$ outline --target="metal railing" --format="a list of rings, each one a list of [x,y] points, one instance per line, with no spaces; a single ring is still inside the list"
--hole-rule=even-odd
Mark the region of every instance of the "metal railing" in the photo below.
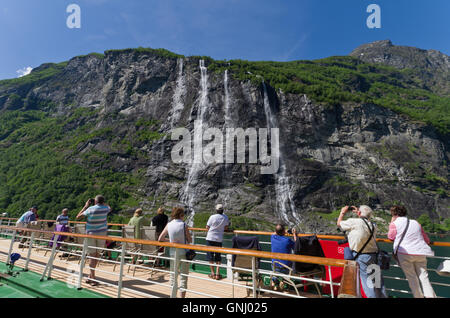
[[[332,281],[331,270],[332,266],[344,267],[349,261],[306,256],[282,254],[251,250],[244,250],[229,248],[211,247],[121,238],[110,236],[95,236],[64,232],[50,232],[27,228],[20,228],[8,226],[0,226],[0,234],[5,235],[10,235],[11,242],[8,250],[6,263],[8,263],[16,240],[23,239],[22,243],[27,250],[27,254],[24,260],[25,264],[24,270],[28,270],[30,262],[33,263],[32,252],[42,250],[50,253],[48,259],[44,256],[37,256],[46,259],[46,264],[41,274],[41,280],[50,279],[55,268],[54,261],[57,253],[61,251],[62,246],[79,249],[75,251],[67,249],[62,252],[69,255],[66,264],[70,255],[77,256],[80,260],[75,272],[76,278],[75,287],[81,288],[85,270],[94,269],[87,265],[87,261],[93,259],[118,266],[118,271],[101,268],[95,268],[95,272],[108,275],[116,278],[114,283],[100,278],[90,280],[116,288],[116,297],[121,297],[123,290],[146,297],[156,297],[154,292],[137,290],[124,287],[124,278],[169,289],[170,297],[176,297],[177,292],[186,292],[204,297],[224,297],[223,294],[204,289],[202,285],[201,289],[189,288],[182,288],[177,282],[179,277],[186,277],[202,281],[214,282],[216,291],[231,288],[233,297],[235,288],[246,289],[254,298],[262,293],[286,297],[305,297],[301,295],[279,292],[264,288],[257,283],[263,275],[268,277],[275,276],[292,280],[300,280],[308,283],[329,285],[331,290],[331,297],[336,297],[332,287],[341,285]],[[127,257],[143,256],[148,258],[157,257],[171,262],[204,265],[210,266],[208,262],[197,260],[189,261],[183,258],[181,251],[188,248],[201,252],[209,251],[227,255],[227,264],[217,265],[232,273],[231,279],[218,281],[194,273],[182,274],[176,266],[173,270],[154,268],[150,269],[156,272],[173,275],[172,284],[163,283],[157,280],[141,278],[127,275],[131,267],[149,270],[148,266],[126,262]],[[255,266],[258,259],[273,259],[271,258],[328,266],[330,281],[315,277],[292,276],[261,269]],[[92,256],[87,253],[89,247],[87,242],[88,238],[93,239],[114,241],[122,245],[118,249],[96,248],[100,251],[107,251],[119,253],[119,260],[110,260]],[[132,243],[140,245],[148,245],[175,249],[175,253],[169,256],[126,250],[126,243]],[[246,267],[230,266],[231,255],[250,258],[252,266]],[[251,285],[246,285],[234,280],[235,273],[246,273],[251,276]],[[60,236],[77,238],[82,240],[82,244],[73,243],[59,240]],[[129,266],[128,272],[124,273],[124,266]],[[51,233],[54,239],[48,239]]]
[[[253,231],[241,231],[237,230],[229,233],[236,235],[252,235],[269,236],[273,234],[269,232]],[[228,273],[232,273],[230,255],[222,252],[221,255],[225,264],[220,265],[219,267],[226,269]],[[197,233],[205,233],[207,230],[203,228],[189,228],[193,233],[193,241],[206,239],[207,236],[194,234]],[[395,281],[399,281],[408,282],[402,271],[400,271],[400,276],[395,276],[383,275],[384,279]],[[317,237],[323,239],[340,240],[345,238],[344,236],[334,235],[317,235]],[[405,294],[412,294],[410,290],[394,288],[387,288],[387,291],[395,292]],[[15,223],[15,218],[0,218],[0,225],[5,223],[9,226]],[[433,242],[429,245],[444,247],[450,247],[450,242]],[[260,258],[260,262],[269,266],[271,266],[271,257]],[[435,282],[431,281],[431,284],[435,286],[450,287],[450,284],[439,282]],[[450,257],[444,256],[430,256],[429,259],[446,260],[450,259]],[[377,241],[383,243],[392,243],[390,240],[382,238],[378,238]],[[270,275],[270,271],[259,269],[259,272],[266,276]],[[188,263],[203,265],[210,265],[206,262],[197,261]],[[123,232],[120,230],[113,230],[109,229],[108,232],[114,234]],[[125,252],[128,254],[139,256],[139,255],[144,256],[143,254],[131,252]],[[126,225],[124,224],[107,224],[110,226],[116,226],[121,227]],[[261,241],[260,244],[265,245],[270,245],[270,241]],[[136,264],[131,266],[141,269],[145,267]],[[77,222],[71,221],[70,224],[82,224],[86,222]],[[197,251],[199,255],[204,255],[207,251]],[[428,271],[437,272],[437,270],[433,268],[427,268]],[[391,267],[396,268],[401,268],[396,264],[391,264]],[[312,235],[314,234],[298,234],[298,236],[305,236]],[[231,239],[224,238],[224,242],[231,241]],[[270,291],[271,294],[280,294],[274,291]],[[50,220],[42,220],[39,222],[50,222]],[[174,261],[175,260],[165,257],[161,257],[170,260]],[[283,274],[278,274],[279,276],[283,278]],[[330,285],[336,285],[336,283],[331,283]],[[227,285],[223,282],[217,282],[220,283]],[[112,252],[117,250],[108,250]],[[333,288],[331,288],[331,292],[333,293]],[[205,278],[197,278],[201,280]],[[191,278],[194,275],[190,274]],[[288,233],[286,236],[290,236]]]

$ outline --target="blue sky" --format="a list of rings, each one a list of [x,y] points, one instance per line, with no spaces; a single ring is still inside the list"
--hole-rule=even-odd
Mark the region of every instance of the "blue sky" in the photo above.
[[[17,77],[20,69],[36,67],[45,62],[61,62],[78,55],[120,48],[140,47],[164,48],[183,55],[207,55],[217,59],[273,60],[280,61],[321,58],[336,55],[346,55],[359,45],[378,40],[390,39],[396,45],[416,46],[425,49],[435,49],[450,55],[450,29],[449,25],[450,1],[445,0],[275,0],[65,0],[0,0],[0,79]],[[66,7],[73,2],[81,7],[81,29],[69,29],[66,24],[67,16]],[[366,12],[367,5],[377,3],[381,8],[381,29],[368,29],[366,19],[371,14]]]

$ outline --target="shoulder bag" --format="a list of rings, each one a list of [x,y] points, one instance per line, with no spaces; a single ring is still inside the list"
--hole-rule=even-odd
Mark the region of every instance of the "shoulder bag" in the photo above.
[[[409,219],[408,217],[407,219],[407,223],[406,227],[398,244],[396,249],[393,253],[393,257],[399,265],[398,255],[397,257],[399,247],[403,240],[408,229],[410,220]]]
[[[193,260],[195,258],[196,254],[195,250],[189,249],[191,250],[186,250],[186,259],[189,260]],[[187,244],[186,235],[186,224],[184,224],[184,230],[185,244]]]
[[[375,243],[377,247],[377,257],[376,262],[380,267],[383,270],[388,270],[390,267],[390,261],[391,257],[389,255],[386,251],[380,249],[375,238]],[[371,232],[373,237],[374,227],[376,227],[372,224],[373,225],[373,229],[371,230],[369,226],[365,220],[363,219],[365,223]]]

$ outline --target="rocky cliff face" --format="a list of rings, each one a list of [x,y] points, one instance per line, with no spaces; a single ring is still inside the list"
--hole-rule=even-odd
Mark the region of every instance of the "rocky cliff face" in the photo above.
[[[384,40],[362,45],[351,52],[350,55],[368,63],[377,63],[395,67],[399,69],[409,69],[419,78],[423,81],[423,87],[434,91],[440,94],[450,94],[450,57],[436,50],[425,50],[413,47],[401,46],[393,45],[390,40]]]
[[[431,126],[411,120],[407,117],[372,103],[343,103],[331,106],[314,102],[307,95],[287,93],[273,88],[269,83],[240,80],[231,73],[208,71],[210,60],[197,57],[166,56],[152,51],[123,50],[105,52],[105,56],[91,55],[73,58],[53,75],[28,83],[0,83],[0,106],[3,116],[12,110],[28,111],[35,109],[47,112],[65,125],[60,140],[71,138],[83,128],[84,137],[78,139],[72,148],[64,150],[65,158],[88,169],[108,169],[138,176],[138,181],[133,186],[123,185],[134,194],[135,204],[128,204],[129,209],[139,206],[151,211],[161,205],[172,206],[183,204],[197,215],[212,212],[215,204],[222,203],[230,217],[246,216],[262,229],[278,221],[299,225],[302,231],[329,232],[334,230],[335,211],[344,205],[368,204],[377,210],[380,222],[390,217],[384,210],[394,203],[403,203],[414,217],[426,213],[435,219],[450,217],[450,201],[447,189],[449,142]],[[176,142],[171,140],[171,128],[184,127],[194,133],[194,120],[201,120],[204,128],[213,127],[225,132],[225,128],[266,128],[273,119],[280,130],[281,161],[278,175],[260,174],[260,165],[247,163],[237,164],[175,164],[171,158],[171,152]],[[370,62],[379,62],[370,47],[364,47],[351,53]],[[391,57],[392,66],[410,67],[404,60]],[[45,65],[32,72],[36,75],[52,65]],[[438,64],[444,71],[449,69],[448,62]],[[90,115],[74,116],[82,112]]]

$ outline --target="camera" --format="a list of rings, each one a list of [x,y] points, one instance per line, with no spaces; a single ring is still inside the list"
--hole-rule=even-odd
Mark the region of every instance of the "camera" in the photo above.
[[[89,201],[89,205],[94,205],[95,204],[95,200],[92,198],[90,198]]]

